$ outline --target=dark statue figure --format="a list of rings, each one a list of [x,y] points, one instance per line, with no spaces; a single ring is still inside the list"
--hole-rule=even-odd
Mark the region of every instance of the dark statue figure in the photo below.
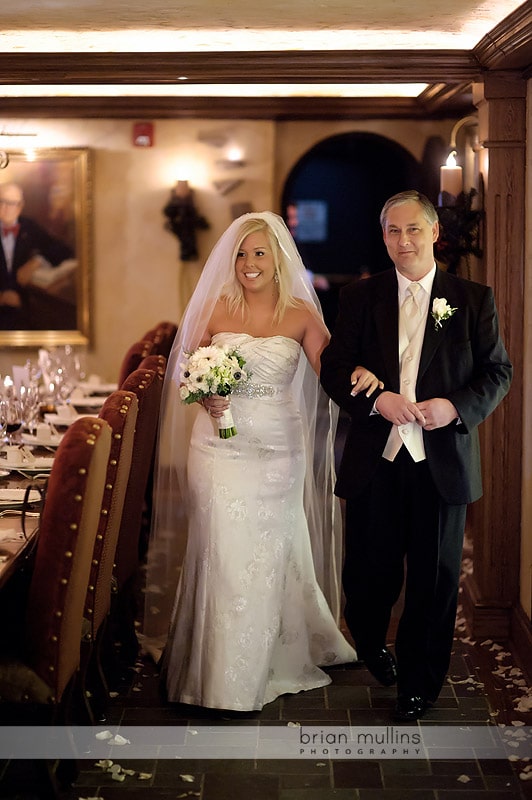
[[[165,228],[177,236],[180,241],[181,247],[180,258],[184,261],[192,261],[198,259],[198,253],[196,239],[196,230],[200,229],[204,230],[209,228],[209,224],[203,216],[199,215],[195,207],[193,191],[188,185],[188,181],[178,181],[176,187],[172,189],[170,199],[162,211],[167,218]]]

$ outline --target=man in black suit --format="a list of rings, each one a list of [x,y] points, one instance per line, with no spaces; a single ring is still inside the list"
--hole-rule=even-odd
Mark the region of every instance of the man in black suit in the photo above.
[[[50,235],[47,231],[31,219],[20,215],[25,204],[22,189],[15,183],[0,184],[0,329],[11,330],[32,328],[26,306],[26,288],[31,281],[32,276],[42,263],[42,258],[53,267],[73,256],[72,248]]]
[[[346,598],[345,619],[355,641],[359,655],[373,675],[385,685],[399,684],[395,717],[406,722],[421,717],[438,696],[448,669],[453,638],[467,504],[482,496],[478,425],[493,411],[509,390],[513,370],[501,339],[492,289],[447,273],[435,265],[433,246],[439,235],[438,214],[428,199],[414,190],[390,197],[380,214],[384,240],[394,268],[345,287],[340,296],[339,311],[331,341],[322,354],[321,383],[329,395],[352,418],[338,475],[336,494],[346,499],[346,550],[343,579]],[[384,389],[370,399],[351,386],[351,373],[361,363],[384,381]],[[406,564],[404,607],[397,631],[394,657],[385,645],[391,610],[403,587]]]

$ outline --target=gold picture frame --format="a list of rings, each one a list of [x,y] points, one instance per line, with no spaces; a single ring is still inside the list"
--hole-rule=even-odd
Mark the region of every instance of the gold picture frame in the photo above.
[[[14,313],[15,322],[11,323],[11,310],[4,311],[2,324],[2,306],[0,302],[0,346],[52,346],[66,344],[89,344],[91,337],[91,286],[92,262],[91,175],[91,152],[87,149],[55,148],[39,148],[29,151],[10,151],[2,155],[7,164],[0,169],[0,184],[15,184],[22,189],[24,199],[20,217],[20,230],[17,239],[24,230],[23,218],[33,221],[34,225],[26,236],[28,240],[36,226],[58,243],[59,263],[52,263],[58,258],[44,258],[36,247],[33,253],[42,257],[36,261],[40,265],[32,274],[30,283],[21,288],[20,293],[23,299],[23,313]],[[2,248],[1,261],[5,263]]]

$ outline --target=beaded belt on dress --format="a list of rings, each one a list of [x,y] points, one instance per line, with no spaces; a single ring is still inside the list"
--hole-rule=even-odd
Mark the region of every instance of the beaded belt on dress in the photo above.
[[[276,386],[269,384],[261,384],[246,382],[248,383],[238,384],[237,386],[233,391],[234,395],[252,398],[259,397],[272,397],[286,392],[289,387],[281,386]]]

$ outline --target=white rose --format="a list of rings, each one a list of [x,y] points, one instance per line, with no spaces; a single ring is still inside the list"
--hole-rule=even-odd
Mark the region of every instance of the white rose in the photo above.
[[[441,318],[449,309],[447,301],[443,298],[434,298],[433,305],[433,314]]]

